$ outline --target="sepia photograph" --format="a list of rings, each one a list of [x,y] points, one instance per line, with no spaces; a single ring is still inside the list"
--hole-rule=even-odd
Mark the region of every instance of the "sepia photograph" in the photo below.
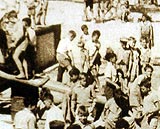
[[[0,129],[160,129],[160,0],[0,0]]]

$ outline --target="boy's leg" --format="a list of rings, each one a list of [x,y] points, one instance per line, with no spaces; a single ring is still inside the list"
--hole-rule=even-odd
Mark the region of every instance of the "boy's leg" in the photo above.
[[[21,54],[23,54],[25,52],[28,45],[28,41],[26,40],[24,41],[16,48],[14,53],[13,54],[13,60],[14,60],[17,67],[19,71],[19,75],[17,75],[17,78],[25,78],[25,74],[23,68],[22,62],[20,61],[20,57],[22,55],[22,60],[24,59],[24,55]]]
[[[24,58],[22,64],[23,64],[24,72],[26,79],[28,79],[28,65],[26,60]]]
[[[17,75],[17,78],[25,78],[25,74],[24,73],[22,64],[19,58],[20,55],[23,51],[21,49],[17,48],[14,53],[13,56],[13,60],[14,60],[17,67],[19,71],[19,75]]]
[[[59,65],[58,69],[57,80],[57,81],[62,82],[63,76],[63,74],[66,68]]]

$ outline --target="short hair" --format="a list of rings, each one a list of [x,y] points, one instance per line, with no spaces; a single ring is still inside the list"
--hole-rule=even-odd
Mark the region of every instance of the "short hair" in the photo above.
[[[50,122],[49,123],[50,129],[64,129],[65,123],[63,121],[55,120]]]
[[[94,30],[92,34],[92,37],[96,35],[98,35],[99,38],[101,34],[99,30]]]
[[[53,102],[54,102],[54,98],[52,94],[50,93],[49,93],[44,96],[44,100],[47,100],[48,99],[52,101]]]
[[[27,26],[31,26],[31,19],[28,17],[24,18],[21,20],[25,22],[29,25]]]
[[[81,26],[81,30],[83,31],[86,27],[88,30],[87,24],[86,26],[85,24]]]
[[[76,36],[76,32],[74,30],[70,30],[69,33],[73,35],[74,39]]]
[[[142,17],[145,17],[147,19],[145,20],[152,21],[152,19],[148,14],[144,13],[143,12]]]
[[[139,85],[141,88],[142,86],[150,88],[151,86],[151,80],[152,79],[148,78],[143,80],[142,81]]]
[[[151,69],[152,73],[154,69],[153,68],[150,64],[147,64],[144,68],[145,72],[147,69]]]
[[[125,44],[127,44],[128,40],[128,38],[123,37],[121,38],[120,39],[120,43]]]
[[[124,71],[123,73],[122,69],[117,69],[117,77],[119,72],[120,73],[122,74],[122,78],[124,79]]]
[[[120,93],[122,94],[120,95],[124,95],[121,89],[119,88],[114,88],[113,91],[113,97],[115,97],[115,94]]]
[[[80,73],[79,69],[74,66],[73,66],[71,70],[69,72],[70,77],[71,76],[75,75],[79,75]]]
[[[9,12],[7,18],[13,17],[17,18],[17,12],[14,10],[13,10]]]
[[[82,129],[80,125],[78,124],[74,124],[70,125],[67,129]]]
[[[104,56],[105,60],[110,61],[110,59],[114,58],[113,57],[117,58],[117,55],[114,53],[106,53],[105,58]]]
[[[42,99],[43,100],[46,95],[49,94],[50,94],[50,90],[46,87],[42,87],[42,89],[40,93],[40,99]]]
[[[28,105],[33,106],[37,104],[37,100],[34,99],[30,97],[25,97],[24,100],[24,105],[25,107],[29,107],[30,106]]]
[[[131,41],[129,40],[133,40],[133,41],[135,44],[136,40],[134,37],[130,36],[128,40]]]
[[[124,119],[119,119],[116,123],[116,128],[129,128],[129,123]]]

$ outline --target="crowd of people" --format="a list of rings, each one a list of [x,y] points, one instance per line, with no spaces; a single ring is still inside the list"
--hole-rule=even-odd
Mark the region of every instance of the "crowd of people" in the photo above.
[[[81,28],[83,34],[81,35],[77,46],[81,56],[81,63],[78,68],[73,57],[72,49],[73,41],[77,35],[74,30],[69,30],[66,38],[60,40],[57,50],[57,60],[59,65],[58,69],[57,80],[58,81],[63,83],[63,76],[64,72],[68,72],[70,79],[67,84],[70,88],[70,92],[66,92],[63,96],[63,101],[58,106],[54,102],[54,95],[48,88],[42,88],[38,103],[32,105],[32,100],[27,100],[28,104],[25,104],[26,107],[15,115],[14,124],[16,129],[26,127],[44,129],[68,129],[72,128],[81,129],[120,129],[158,129],[159,109],[160,111],[159,105],[160,99],[158,94],[153,90],[151,80],[152,78],[153,68],[151,64],[151,52],[152,44],[150,36],[141,33],[140,46],[136,46],[137,40],[133,37],[120,38],[121,49],[120,47],[116,52],[111,48],[107,48],[105,55],[103,59],[99,51],[101,46],[99,39],[102,33],[98,30],[94,30],[90,36],[88,25],[83,24]],[[98,95],[105,97],[105,103],[101,107],[97,98]],[[102,64],[105,64],[104,74],[100,74],[99,70]],[[24,114],[28,114],[24,119],[20,119]],[[99,79],[99,75],[103,78],[103,82]],[[149,29],[149,34],[153,30]]]
[[[104,58],[100,53],[100,48],[103,47],[100,41],[101,31],[97,29],[90,34],[89,28],[85,23],[81,27],[82,35],[77,36],[77,33],[73,30],[69,30],[67,37],[61,39],[56,50],[56,58],[59,65],[58,68],[57,81],[63,83],[63,75],[65,72],[69,74],[69,79],[66,85],[69,85],[70,91],[63,94],[63,100],[58,106],[54,100],[54,94],[47,88],[42,88],[40,92],[38,102],[30,98],[30,96],[24,98],[24,108],[16,113],[13,119],[15,129],[97,129],[158,129],[159,117],[159,107],[160,99],[158,94],[153,90],[151,81],[153,72],[154,70],[151,64],[151,50],[154,45],[153,28],[149,18],[146,14],[143,14],[140,24],[140,41],[137,41],[134,36],[120,38],[119,43],[121,47],[116,51],[109,47],[106,51]],[[18,12],[14,10],[7,13],[1,20],[0,36],[2,36],[1,41],[1,52],[4,57],[0,64],[4,64],[2,70],[6,67],[6,63],[12,59],[18,70],[12,71],[18,79],[30,79],[34,73],[34,57],[36,50],[36,43],[35,24],[45,24],[45,22],[41,23],[39,19],[42,14],[46,15],[46,9],[42,8],[41,13],[37,16],[35,16],[35,5],[31,4],[28,4],[28,17],[24,17],[21,21],[18,17]],[[107,3],[109,1],[103,1],[102,6],[99,2],[99,7],[103,6],[102,10],[98,10],[97,17],[101,16],[104,18],[110,11],[110,19],[115,19],[118,13],[116,1]],[[125,21],[129,21],[129,4],[126,0],[120,7],[124,9],[121,13],[121,19]],[[73,47],[75,37],[80,37],[76,45],[80,54],[80,64],[78,64],[74,58]],[[88,5],[92,14],[93,10],[92,0],[87,0],[85,3],[87,8],[85,8],[85,20],[90,20],[94,17],[88,17]],[[101,104],[97,98],[97,96],[103,96],[105,103]],[[102,73],[100,73],[101,65],[106,65]],[[38,17],[38,22],[34,19]],[[139,46],[136,42],[140,42]],[[30,69],[27,65],[31,65]]]
[[[115,20],[119,19],[125,22],[133,22],[134,18],[132,15],[131,9],[130,2],[129,0],[85,0],[84,11],[84,13],[83,20],[87,21],[102,22],[113,20]],[[143,0],[133,0],[133,5],[137,6],[154,5],[158,5],[158,2],[155,0],[147,0],[149,1]]]

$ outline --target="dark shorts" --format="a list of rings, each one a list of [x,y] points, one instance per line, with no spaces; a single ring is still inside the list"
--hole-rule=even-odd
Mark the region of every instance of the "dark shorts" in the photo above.
[[[100,66],[101,64],[101,57],[100,53],[98,53],[93,63],[93,65],[97,65]]]
[[[86,7],[90,7],[90,9],[93,9],[93,0],[87,0],[85,1]]]

